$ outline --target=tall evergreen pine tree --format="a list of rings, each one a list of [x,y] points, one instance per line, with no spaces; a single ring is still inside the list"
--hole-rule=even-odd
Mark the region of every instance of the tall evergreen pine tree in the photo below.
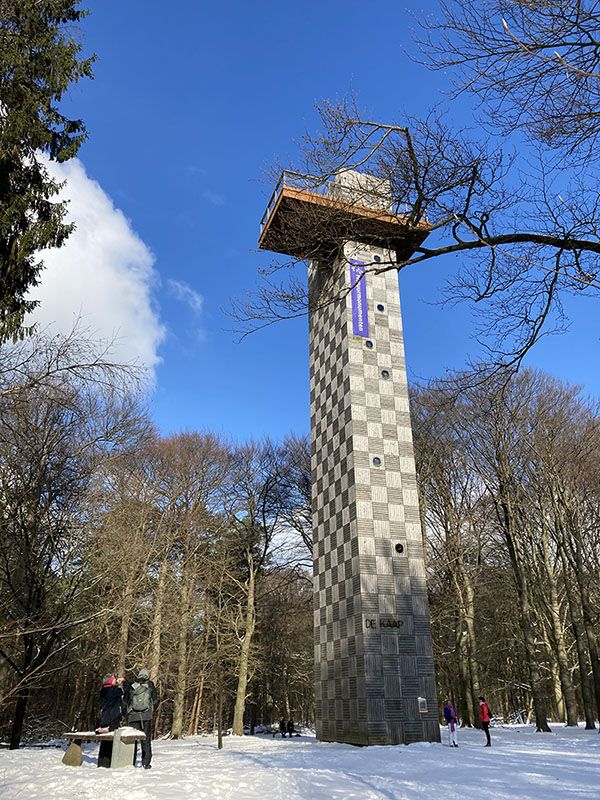
[[[66,118],[59,109],[60,100],[69,86],[84,76],[91,77],[94,58],[80,58],[81,47],[71,26],[88,14],[79,7],[79,0],[0,0],[0,343],[12,338],[21,338],[29,332],[23,325],[24,318],[38,303],[25,299],[29,289],[38,283],[43,264],[38,252],[46,248],[61,246],[72,230],[74,225],[65,223],[66,203],[55,200],[61,184],[52,179],[39,157],[42,152],[51,159],[62,162],[74,157],[87,134],[83,121]]]

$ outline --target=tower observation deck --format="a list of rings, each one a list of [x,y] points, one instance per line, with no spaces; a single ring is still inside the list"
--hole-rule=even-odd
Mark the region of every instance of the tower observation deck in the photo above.
[[[314,586],[315,708],[318,739],[364,745],[439,741],[439,727],[422,536],[411,429],[397,270],[379,268],[407,258],[429,233],[426,224],[411,226],[409,216],[392,212],[388,182],[357,172],[343,171],[324,184],[306,176],[284,172],[261,220],[259,247],[308,261],[312,501]]]
[[[411,227],[406,215],[392,213],[389,209],[389,185],[368,175],[370,182],[365,189],[356,180],[349,186],[341,181],[340,175],[336,175],[329,181],[323,182],[313,177],[294,172],[283,171],[260,222],[259,248],[288,255],[301,260],[328,255],[336,249],[340,241],[352,240],[383,247],[394,252],[397,262],[409,257],[430,232],[425,222]],[[358,174],[350,171],[341,175],[349,178]]]

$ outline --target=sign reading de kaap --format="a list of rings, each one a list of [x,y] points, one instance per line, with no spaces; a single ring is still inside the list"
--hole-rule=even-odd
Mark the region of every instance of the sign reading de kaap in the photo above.
[[[380,618],[378,624],[376,618],[367,618],[365,621],[365,628],[370,629],[401,629],[404,624],[403,620],[392,618]]]

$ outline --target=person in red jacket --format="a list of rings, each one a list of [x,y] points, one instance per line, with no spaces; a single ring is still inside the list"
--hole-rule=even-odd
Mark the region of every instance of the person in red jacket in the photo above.
[[[487,742],[485,747],[491,747],[491,739],[489,731],[490,717],[490,712],[489,707],[484,697],[480,695],[479,700],[479,716],[482,727],[486,735]]]

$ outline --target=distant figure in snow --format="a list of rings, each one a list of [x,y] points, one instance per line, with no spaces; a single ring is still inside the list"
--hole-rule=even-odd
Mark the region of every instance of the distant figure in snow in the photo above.
[[[443,710],[444,719],[446,720],[448,728],[448,734],[449,746],[458,747],[456,730],[458,721],[455,707],[450,700],[446,699]]]
[[[285,738],[286,734],[287,725],[285,719],[281,719],[279,723],[279,730],[282,736],[282,738]]]
[[[480,695],[479,700],[479,716],[482,727],[486,735],[487,741],[485,747],[491,747],[491,739],[489,731],[489,726],[491,717],[489,707],[484,697]]]
[[[286,729],[289,736],[290,739],[294,733],[295,729],[294,728],[294,723],[291,719],[287,721]]]
[[[119,726],[123,712],[123,687],[124,680],[111,673],[104,676],[103,683],[100,693],[100,716],[98,732],[107,732],[116,730]],[[111,764],[113,741],[101,741],[98,758],[98,767],[110,767]]]
[[[142,763],[144,769],[151,769],[152,750],[151,746],[152,738],[152,721],[155,707],[158,701],[158,696],[156,688],[150,677],[147,669],[143,668],[138,671],[136,680],[130,685],[126,694],[126,699],[128,714],[128,725],[145,733],[146,739],[141,741]],[[136,743],[133,762],[135,766],[137,754],[137,741]]]

